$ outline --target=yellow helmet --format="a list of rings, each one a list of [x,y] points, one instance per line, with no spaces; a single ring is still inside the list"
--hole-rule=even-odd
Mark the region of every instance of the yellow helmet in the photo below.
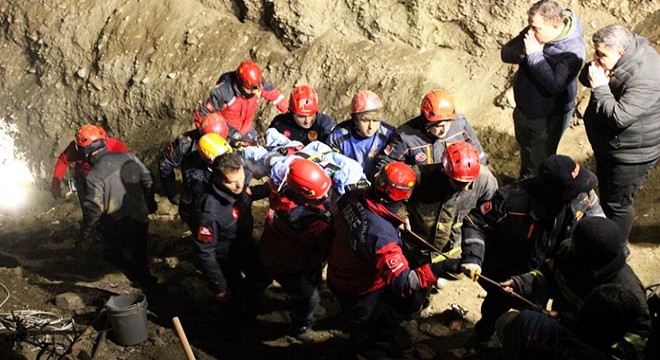
[[[218,156],[222,155],[229,152],[232,152],[232,149],[228,143],[225,138],[215,133],[207,133],[201,137],[198,143],[198,150],[200,155],[202,159],[210,163]]]

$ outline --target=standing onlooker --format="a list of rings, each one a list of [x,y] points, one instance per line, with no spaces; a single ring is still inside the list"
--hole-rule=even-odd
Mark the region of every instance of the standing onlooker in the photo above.
[[[324,113],[319,112],[318,97],[316,90],[310,86],[303,85],[294,88],[290,95],[289,106],[289,112],[277,115],[270,124],[268,128],[274,128],[291,140],[299,141],[305,145],[313,141],[319,141],[327,143],[327,137],[334,128],[336,124],[334,119],[330,116]]]
[[[580,80],[584,85],[592,88],[592,94],[584,116],[585,127],[596,158],[596,172],[598,179],[602,204],[606,215],[618,225],[626,243],[634,220],[633,206],[634,194],[660,155],[660,57],[646,39],[633,33],[622,25],[611,25],[598,30],[593,36],[593,40],[595,51],[593,60],[581,71]]]
[[[574,110],[577,87],[576,79],[585,58],[585,47],[581,22],[569,9],[563,9],[553,0],[541,0],[532,5],[528,12],[528,26],[522,30],[520,34],[502,47],[501,56],[504,63],[519,64],[513,87],[516,106],[513,114],[516,138],[520,146],[521,160],[520,179],[536,175],[540,163],[549,156],[555,154],[562,134],[568,126]]]
[[[351,107],[351,118],[340,123],[328,138],[328,144],[334,149],[360,163],[368,180],[373,180],[376,172],[376,157],[390,140],[395,132],[393,127],[383,120],[383,103],[377,94],[369,90],[361,90],[353,97]]]

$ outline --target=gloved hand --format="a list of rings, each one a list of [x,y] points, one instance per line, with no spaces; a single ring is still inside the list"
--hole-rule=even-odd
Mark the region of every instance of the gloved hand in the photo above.
[[[54,177],[53,177],[51,181],[50,188],[51,193],[54,199],[58,199],[63,198],[62,192],[61,181],[61,180]]]
[[[289,103],[287,99],[283,98],[281,101],[276,104],[277,109],[282,113],[284,113],[288,112],[289,108]]]
[[[482,270],[480,265],[471,263],[463,263],[465,264],[461,264],[460,268],[463,273],[474,281],[477,281]]]
[[[408,217],[406,217],[403,223],[399,225],[399,231],[404,232],[411,231],[411,227],[410,222]]]
[[[150,188],[143,188],[143,192],[145,200],[149,213],[154,213],[157,211],[158,207],[153,190]]]

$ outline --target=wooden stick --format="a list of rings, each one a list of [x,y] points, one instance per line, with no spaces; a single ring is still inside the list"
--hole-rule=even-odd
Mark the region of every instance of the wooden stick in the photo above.
[[[195,357],[185,334],[184,330],[178,317],[174,317],[172,320],[174,326],[178,336],[182,344],[185,353],[188,360],[195,360]]]

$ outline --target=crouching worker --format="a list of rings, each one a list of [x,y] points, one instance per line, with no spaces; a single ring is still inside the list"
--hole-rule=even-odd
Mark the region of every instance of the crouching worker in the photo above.
[[[102,238],[106,247],[104,254],[108,260],[119,265],[130,280],[144,287],[154,286],[157,282],[149,270],[146,252],[149,220],[147,214],[156,212],[157,208],[152,189],[153,181],[150,173],[137,157],[130,153],[110,152],[106,145],[105,139],[101,138],[89,142],[79,141],[87,161],[93,165],[86,177],[85,197],[82,204],[83,216],[79,237],[76,245],[78,249],[91,241],[91,234],[97,223],[101,225]]]
[[[398,161],[385,166],[376,176],[372,188],[348,192],[339,199],[334,217],[336,224],[336,233],[328,259],[328,281],[342,308],[342,321],[350,335],[352,344],[357,352],[368,351],[377,342],[389,342],[392,351],[400,351],[411,345],[404,332],[398,325],[405,317],[419,311],[424,303],[428,290],[436,281],[441,270],[434,264],[425,264],[412,271],[401,249],[402,243],[398,227],[404,223],[396,214],[404,202],[410,195],[415,184],[415,172],[408,166]]]
[[[300,158],[291,162],[282,190],[271,198],[270,206],[265,223],[260,245],[260,258],[265,270],[279,283],[289,295],[291,310],[292,324],[298,340],[306,343],[315,341],[312,326],[315,320],[314,313],[320,302],[319,288],[332,234],[330,225],[331,219],[329,208],[328,192],[332,184],[332,180],[317,163]]]
[[[194,247],[196,266],[201,272],[218,301],[229,301],[233,297],[251,310],[257,310],[253,307],[258,303],[258,295],[272,282],[260,270],[256,245],[252,236],[253,224],[253,216],[251,210],[252,201],[264,198],[269,194],[268,185],[248,188],[241,157],[232,151],[215,158],[211,167],[212,175],[204,193],[195,200],[193,224]],[[241,272],[245,275],[243,279]]]
[[[533,310],[513,311],[504,314],[497,321],[497,336],[503,346],[505,359],[559,359],[566,360],[589,359],[593,360],[626,359],[640,359],[640,357],[621,356],[617,342],[635,328],[635,321],[643,312],[643,302],[628,288],[620,284],[606,284],[595,288],[584,300],[584,304],[576,322],[570,323]]]

